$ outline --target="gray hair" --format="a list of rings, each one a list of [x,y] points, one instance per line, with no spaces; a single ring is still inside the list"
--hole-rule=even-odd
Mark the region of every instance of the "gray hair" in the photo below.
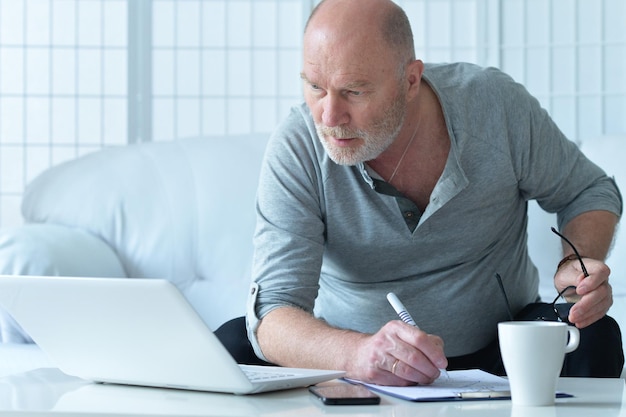
[[[403,73],[406,65],[411,61],[415,60],[414,38],[409,20],[403,9],[399,6],[395,4],[387,11],[382,24],[382,35],[384,39],[396,53]]]

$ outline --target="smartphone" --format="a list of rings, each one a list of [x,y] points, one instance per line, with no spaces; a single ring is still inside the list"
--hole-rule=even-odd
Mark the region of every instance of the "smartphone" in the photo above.
[[[321,400],[326,405],[376,405],[380,403],[380,397],[373,393],[363,386],[346,383],[341,384],[314,386],[309,387],[309,391]]]

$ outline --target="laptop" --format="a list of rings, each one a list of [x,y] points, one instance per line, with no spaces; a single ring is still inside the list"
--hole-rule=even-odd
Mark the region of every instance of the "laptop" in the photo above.
[[[92,278],[24,276],[0,276],[0,303],[24,329],[52,362],[66,374],[97,382],[241,394],[248,394],[302,387],[341,377],[345,372],[337,371],[246,365],[238,365],[229,353],[177,288],[167,280],[158,279]]]

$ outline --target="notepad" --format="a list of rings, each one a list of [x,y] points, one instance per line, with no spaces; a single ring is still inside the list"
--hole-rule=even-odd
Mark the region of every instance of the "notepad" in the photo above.
[[[349,379],[350,382],[362,384],[372,390],[410,401],[423,402],[465,400],[485,400],[510,399],[510,388],[508,380],[481,370],[474,369],[470,370],[448,371],[448,378],[440,378],[430,385],[421,385],[404,387],[375,385]],[[558,392],[555,397],[571,397],[571,395]]]

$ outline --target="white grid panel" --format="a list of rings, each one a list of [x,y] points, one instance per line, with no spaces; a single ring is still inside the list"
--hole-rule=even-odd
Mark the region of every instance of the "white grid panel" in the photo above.
[[[464,61],[501,68],[527,87],[540,101],[568,137],[580,143],[602,135],[626,133],[626,1],[622,0],[398,0],[409,16],[414,32],[417,56],[427,62],[443,62]]]
[[[218,1],[178,0],[153,0],[152,52],[153,64],[153,140],[162,140],[190,136],[271,131],[288,108],[300,100],[301,91],[299,76],[302,27],[309,12],[308,2],[298,0],[240,0]]]
[[[484,26],[484,20],[482,16],[484,0],[399,0],[395,2],[403,7],[409,18],[413,30],[416,53],[417,57],[427,62],[455,62],[459,61],[472,62],[483,62],[487,46],[479,42]]]
[[[119,0],[0,0],[0,227],[12,226],[20,223],[19,205],[24,186],[45,168],[107,145],[125,143],[126,104],[126,1]]]
[[[618,0],[507,0],[499,3],[501,17],[500,24],[500,67],[526,86],[540,100],[567,136],[579,143],[606,134],[626,133],[626,2]]]

